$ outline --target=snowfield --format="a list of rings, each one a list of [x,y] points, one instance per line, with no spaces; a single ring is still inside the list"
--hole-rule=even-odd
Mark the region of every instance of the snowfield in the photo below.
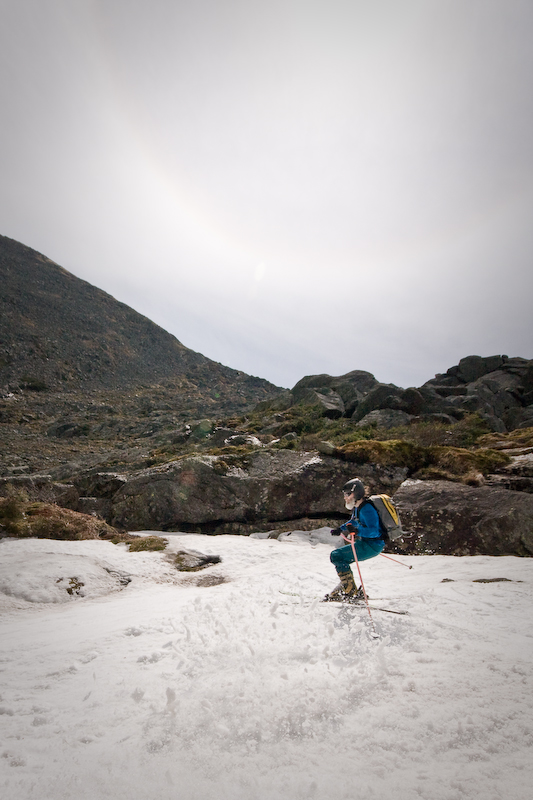
[[[356,800],[531,800],[533,780],[533,560],[510,557],[400,557],[412,570],[380,557],[361,565],[371,606],[409,612],[407,616],[373,610],[376,640],[366,608],[319,603],[320,597],[337,583],[329,559],[332,539],[324,529],[311,534],[295,532],[276,540],[254,537],[169,534],[169,549],[162,553],[129,553],[125,546],[98,541],[2,540],[0,551],[0,791],[5,800]],[[177,573],[168,556],[183,547],[222,556],[222,562],[195,573]]]

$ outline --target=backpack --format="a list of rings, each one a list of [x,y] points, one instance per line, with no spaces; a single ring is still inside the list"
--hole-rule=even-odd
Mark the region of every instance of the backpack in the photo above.
[[[366,499],[374,508],[378,514],[382,534],[385,541],[394,541],[404,535],[401,524],[400,518],[394,502],[391,497],[386,494],[380,494],[376,495],[372,495]]]

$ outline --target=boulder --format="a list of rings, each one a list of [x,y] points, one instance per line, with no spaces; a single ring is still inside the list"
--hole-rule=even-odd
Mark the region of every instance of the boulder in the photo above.
[[[403,483],[394,496],[401,516],[403,528],[412,535],[412,540],[406,539],[406,550],[410,552],[443,554],[460,556],[469,555],[506,555],[533,556],[533,496],[529,494],[490,486],[472,487],[446,481],[420,481],[408,480]]]
[[[464,383],[470,383],[475,381],[481,377],[499,368],[508,360],[507,356],[500,355],[488,357],[482,357],[475,355],[464,357],[460,360],[458,365],[449,369],[447,373],[455,376]]]
[[[126,476],[113,472],[103,472],[90,470],[73,477],[72,481],[81,495],[87,498],[91,497],[100,498],[110,498],[126,483]]]
[[[533,427],[533,404],[525,407],[514,408],[507,410],[504,414],[503,419],[506,429],[510,431],[519,428],[524,428]]]
[[[393,492],[406,477],[406,468],[376,466],[371,464],[355,465],[313,451],[271,450],[263,449],[241,456],[192,456],[141,472],[131,479],[114,495],[111,517],[114,525],[126,530],[197,530],[215,533],[229,523],[250,524],[264,524],[310,517],[345,517],[341,487],[357,473],[373,492]]]
[[[510,455],[510,463],[500,468],[498,473],[516,476],[533,478],[533,452],[527,452],[516,455]]]
[[[204,419],[199,421],[194,425],[192,427],[190,437],[195,441],[200,441],[208,437],[212,432],[214,428],[214,423],[208,419]]]
[[[361,370],[354,370],[344,375],[335,377],[323,374],[303,377],[294,387],[291,392],[294,402],[302,402],[305,390],[313,390],[327,396],[333,392],[337,394],[343,403],[342,412],[347,417],[352,415],[357,404],[379,383],[371,373]]]
[[[225,445],[226,441],[229,437],[241,434],[243,432],[228,428],[227,427],[219,426],[214,429],[210,437],[210,443],[214,447],[221,447]]]
[[[305,387],[301,387],[293,391],[293,395],[295,404],[300,403],[307,405],[318,405],[322,407],[324,416],[331,418],[338,418],[344,415],[345,409],[344,402],[339,394],[331,389],[323,387],[319,390]]]
[[[292,389],[293,394],[304,388],[312,388],[316,389],[327,388],[339,391],[339,387],[344,387],[344,392],[348,386],[356,390],[359,394],[364,395],[368,393],[378,382],[374,376],[370,373],[362,370],[354,370],[344,375],[336,377],[324,374],[318,375],[306,376],[299,381]]]
[[[288,406],[298,403],[322,405],[325,415],[333,418],[344,416],[360,421],[373,411],[384,410],[400,411],[424,420],[431,415],[445,415],[446,424],[451,424],[469,414],[476,413],[484,419],[492,431],[504,432],[533,424],[533,413],[528,407],[533,405],[533,360],[502,355],[484,357],[473,355],[462,359],[456,366],[428,381],[421,387],[404,389],[394,385],[379,383],[371,373],[358,370],[336,377],[324,374],[305,377],[295,385],[289,394]]]
[[[356,423],[356,427],[375,426],[387,429],[407,425],[411,422],[412,416],[400,410],[388,409],[377,409],[367,414]]]
[[[82,497],[79,498],[76,510],[77,511],[84,514],[98,517],[104,520],[108,519],[111,513],[112,503],[109,499],[93,497]]]
[[[392,384],[383,384],[379,383],[358,403],[352,417],[355,421],[359,421],[370,412],[379,409],[399,409],[401,404],[402,389]]]

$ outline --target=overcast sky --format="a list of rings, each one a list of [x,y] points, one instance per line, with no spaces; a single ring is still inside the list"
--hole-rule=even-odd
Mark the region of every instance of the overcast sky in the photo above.
[[[533,2],[529,0],[87,0],[0,0],[0,233],[25,243],[154,320],[188,346],[215,360],[288,387],[305,375],[367,369],[383,382],[417,386],[470,354],[533,356]]]

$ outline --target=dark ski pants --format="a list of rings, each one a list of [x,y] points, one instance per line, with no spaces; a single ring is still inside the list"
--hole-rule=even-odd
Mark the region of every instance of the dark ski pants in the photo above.
[[[371,539],[367,538],[360,538],[355,540],[355,548],[358,561],[364,561],[379,555],[384,550],[385,542],[380,538]],[[346,572],[350,570],[350,564],[354,562],[354,556],[351,544],[332,550],[330,555],[330,559],[335,568],[338,573]]]

